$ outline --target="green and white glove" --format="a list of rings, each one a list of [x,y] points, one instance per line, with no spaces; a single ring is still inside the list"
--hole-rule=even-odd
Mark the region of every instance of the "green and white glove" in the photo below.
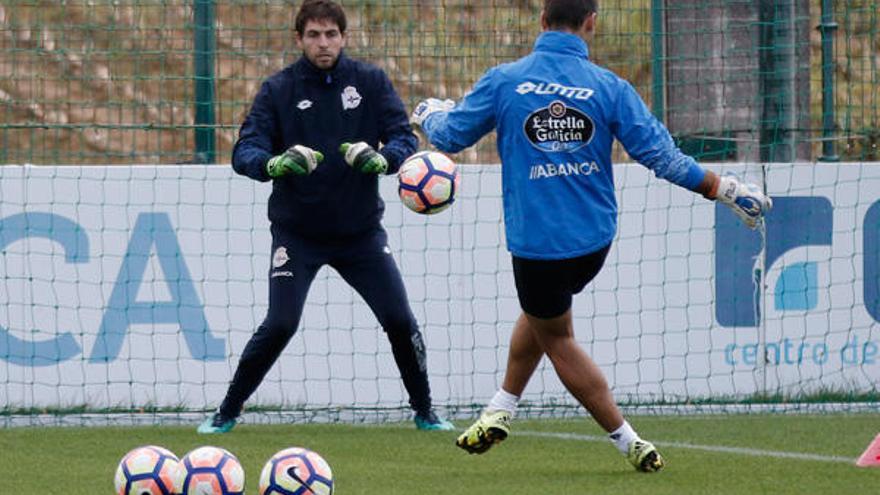
[[[324,158],[322,153],[301,145],[294,145],[280,155],[272,157],[267,163],[266,169],[269,176],[273,178],[278,178],[288,174],[299,176],[307,175],[314,171]]]
[[[342,143],[339,148],[340,152],[344,154],[344,159],[349,166],[363,173],[376,174],[384,174],[388,168],[388,163],[384,156],[379,153],[371,146],[364,142],[359,142],[355,143]]]

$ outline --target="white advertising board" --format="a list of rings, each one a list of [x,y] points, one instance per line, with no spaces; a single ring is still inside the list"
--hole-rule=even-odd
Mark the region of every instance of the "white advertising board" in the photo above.
[[[265,315],[270,246],[265,202],[272,187],[235,175],[229,167],[32,167],[0,166],[0,407],[139,406],[213,407],[221,400],[246,341]],[[725,208],[659,180],[639,165],[620,165],[615,170],[620,203],[619,235],[602,272],[574,302],[576,336],[607,374],[619,400],[646,401],[747,395],[763,391],[795,393],[828,390],[872,390],[880,371],[880,167],[860,164],[785,164],[767,166],[766,185],[776,204],[764,235],[744,229]],[[463,165],[463,189],[452,209],[434,216],[418,216],[400,206],[393,176],[382,180],[381,189],[387,203],[385,226],[426,340],[433,395],[436,404],[479,404],[491,397],[502,379],[510,331],[519,311],[501,222],[500,167]],[[290,406],[398,406],[407,402],[386,339],[365,304],[333,271],[325,267],[313,284],[300,329],[250,403]],[[546,362],[528,387],[525,399],[538,402],[571,401]],[[728,165],[714,170],[739,172],[759,181],[759,166]],[[577,215],[576,208],[559,215]]]

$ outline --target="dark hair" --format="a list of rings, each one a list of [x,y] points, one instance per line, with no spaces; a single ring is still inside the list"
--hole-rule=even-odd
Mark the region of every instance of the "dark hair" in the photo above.
[[[544,13],[547,24],[551,29],[562,28],[567,28],[573,30],[579,30],[588,16],[597,12],[598,6],[598,0],[545,0]]]
[[[327,20],[334,23],[338,26],[340,33],[345,33],[347,25],[346,17],[343,9],[339,4],[331,0],[305,0],[301,6],[296,16],[295,23],[295,28],[296,32],[302,35],[307,22],[317,20]]]

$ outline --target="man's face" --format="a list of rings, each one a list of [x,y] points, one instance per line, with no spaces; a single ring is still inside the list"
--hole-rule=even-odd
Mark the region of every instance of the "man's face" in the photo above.
[[[325,70],[332,68],[335,64],[346,42],[346,37],[339,29],[336,23],[326,18],[306,21],[302,34],[296,32],[296,45],[302,50],[305,57],[314,65],[320,69]]]

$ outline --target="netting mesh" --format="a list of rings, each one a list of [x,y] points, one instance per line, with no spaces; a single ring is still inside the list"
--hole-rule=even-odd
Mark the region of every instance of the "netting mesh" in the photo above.
[[[141,167],[199,162],[227,164],[240,125],[262,80],[300,56],[293,41],[294,4],[278,1],[63,1],[3,0],[0,5],[0,163],[37,165],[0,167],[0,411],[155,409],[170,411],[210,410],[221,399],[245,343],[265,312],[269,237],[265,209],[268,187],[234,175],[228,166]],[[880,39],[877,1],[603,1],[597,36],[590,46],[592,59],[630,80],[687,151],[719,171],[733,170],[762,185],[777,201],[778,215],[759,239],[701,198],[658,181],[636,164],[616,170],[621,228],[604,271],[575,305],[579,340],[603,368],[622,403],[664,411],[762,401],[772,411],[833,402],[828,410],[855,409],[858,402],[877,403],[880,305],[880,215],[876,161],[880,136]],[[435,402],[451,413],[480,407],[495,391],[503,375],[510,330],[519,311],[500,219],[501,186],[498,166],[463,166],[463,189],[454,208],[430,219],[409,213],[396,199],[393,179],[381,183],[388,206],[385,222],[416,313],[425,333]],[[349,20],[349,55],[383,66],[409,108],[426,96],[460,98],[486,69],[529,53],[539,30],[540,1],[376,1],[344,1]],[[366,305],[331,270],[323,270],[312,288],[299,334],[249,405],[337,419],[407,414],[406,399],[390,351]],[[523,410],[559,416],[578,409],[546,363],[528,388]],[[496,164],[495,140],[490,136],[455,158],[461,164]]]

